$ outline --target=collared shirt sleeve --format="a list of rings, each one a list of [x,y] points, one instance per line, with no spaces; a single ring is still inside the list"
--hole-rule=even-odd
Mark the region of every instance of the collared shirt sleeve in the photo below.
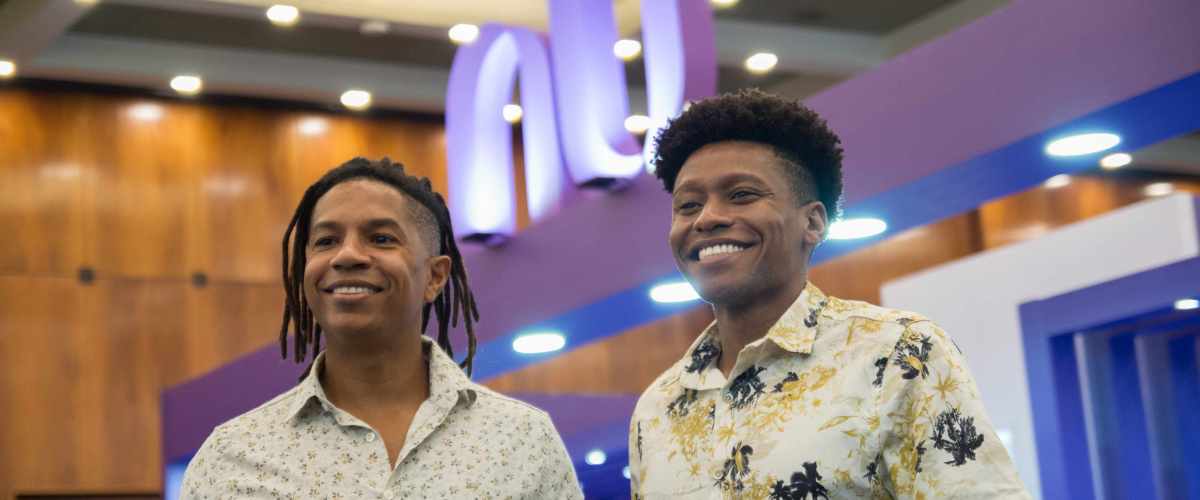
[[[628,435],[628,460],[630,475],[631,496],[635,499],[641,498],[640,491],[640,482],[641,478],[639,472],[642,469],[641,458],[640,436],[637,412],[631,420]]]
[[[916,498],[1025,499],[1030,497],[1017,476],[1008,453],[998,438],[985,411],[974,380],[967,367],[964,357],[945,332],[928,320],[918,319],[908,323],[887,359],[886,376],[880,394],[880,414],[891,427],[878,460],[888,473],[884,477],[893,496],[901,499]]]
[[[185,473],[180,489],[180,500],[198,500],[216,498],[221,496],[217,490],[220,478],[218,472],[212,469],[217,462],[218,453],[217,448],[219,439],[218,435],[219,429],[208,437],[190,461]]]
[[[583,495],[571,460],[563,442],[548,415],[539,412],[538,426],[541,435],[537,442],[541,443],[542,449],[535,455],[542,457],[537,476],[544,480],[541,495],[537,498],[548,499],[583,499]]]

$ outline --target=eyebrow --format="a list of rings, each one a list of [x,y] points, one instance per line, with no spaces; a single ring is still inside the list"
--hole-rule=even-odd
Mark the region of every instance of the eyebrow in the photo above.
[[[737,183],[749,181],[765,186],[768,184],[760,177],[755,175],[743,172],[736,172],[719,177],[715,183],[719,187],[728,187]],[[676,186],[673,195],[681,191],[694,190],[699,190],[698,181],[693,180],[689,180]]]
[[[397,221],[391,218],[377,218],[366,221],[365,227],[375,229],[373,228],[387,227],[400,230],[401,226]],[[342,224],[334,221],[326,220],[318,222],[312,226],[311,232],[316,232],[322,230],[335,230],[341,228]]]

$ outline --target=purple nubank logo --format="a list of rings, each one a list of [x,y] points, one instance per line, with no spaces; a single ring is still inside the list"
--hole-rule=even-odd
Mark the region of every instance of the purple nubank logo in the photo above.
[[[623,126],[629,110],[623,63],[612,54],[617,35],[611,0],[549,0],[549,32],[548,36],[526,29],[495,24],[484,24],[476,41],[459,49],[452,66],[446,104],[447,151],[450,207],[458,237],[475,239],[504,238],[515,232],[515,204],[511,126],[502,117],[501,108],[509,103],[519,74],[527,200],[530,216],[535,222],[553,212],[567,188],[591,182],[630,179],[640,174],[652,153],[652,141],[647,139],[645,149]],[[716,88],[715,45],[712,14],[707,0],[641,0],[641,13],[648,113],[653,124],[646,135],[652,138],[668,119],[678,114],[685,102],[712,95]]]

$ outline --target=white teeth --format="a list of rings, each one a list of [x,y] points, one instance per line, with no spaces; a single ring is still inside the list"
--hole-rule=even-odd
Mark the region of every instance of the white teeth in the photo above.
[[[338,294],[351,294],[368,293],[372,292],[371,288],[359,286],[339,286],[334,288],[333,293]]]
[[[735,244],[719,244],[701,249],[698,255],[699,260],[702,261],[709,257],[730,253],[742,251],[746,248]]]

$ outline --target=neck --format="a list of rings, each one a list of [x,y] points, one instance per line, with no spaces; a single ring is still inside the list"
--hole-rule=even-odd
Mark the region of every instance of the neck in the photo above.
[[[803,291],[807,283],[806,276],[802,274],[800,279],[792,281],[784,288],[773,290],[763,299],[751,300],[744,304],[733,305],[717,304],[713,306],[721,350],[718,366],[727,378],[733,368],[739,353],[745,346],[762,338],[796,300]]]
[[[342,334],[331,333],[327,336],[329,340],[320,377],[325,394],[333,404],[347,411],[378,408],[388,406],[418,404],[429,397],[428,362],[425,357],[419,330],[414,328],[411,332],[392,332],[388,335],[364,335],[360,333]],[[383,341],[365,341],[372,337]]]

